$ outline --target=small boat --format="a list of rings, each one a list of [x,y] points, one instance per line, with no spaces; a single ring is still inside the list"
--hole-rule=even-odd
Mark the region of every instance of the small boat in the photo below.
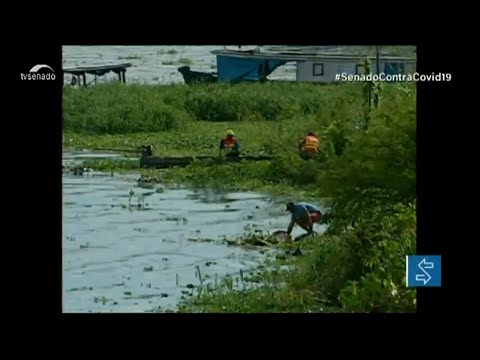
[[[192,71],[189,66],[182,66],[177,69],[182,75],[184,80],[186,84],[199,83],[197,82],[208,83],[213,83],[217,82],[217,77],[216,73],[208,73],[196,71]]]
[[[202,161],[209,160],[215,162],[239,162],[243,160],[250,161],[264,161],[273,159],[272,157],[264,156],[248,156],[228,157],[228,156],[220,158],[221,157],[208,156],[186,157],[165,157],[147,156],[143,156],[140,160],[140,166],[146,168],[168,168],[176,166],[183,167],[187,166],[195,161]]]

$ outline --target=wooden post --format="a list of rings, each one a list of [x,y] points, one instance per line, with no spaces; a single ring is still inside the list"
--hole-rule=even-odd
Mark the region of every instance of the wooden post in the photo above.
[[[122,76],[121,72],[118,72],[119,77],[119,81],[122,82]]]
[[[126,80],[125,75],[126,71],[122,71],[123,81],[123,83],[126,83]]]
[[[86,78],[86,74],[84,71],[83,76],[83,80],[85,88],[87,85]]]
[[[380,46],[377,45],[376,48],[376,66],[377,74],[380,74]]]
[[[97,84],[97,76],[95,73],[95,76],[94,83]]]

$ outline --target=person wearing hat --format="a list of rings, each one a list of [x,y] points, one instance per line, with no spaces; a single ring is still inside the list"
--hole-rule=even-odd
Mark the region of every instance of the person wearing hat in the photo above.
[[[301,202],[296,204],[292,202],[289,202],[286,207],[286,211],[288,211],[292,213],[291,221],[286,232],[290,235],[292,231],[295,224],[299,225],[302,228],[308,232],[308,234],[313,234],[313,224],[318,222],[322,219],[323,215],[320,209],[314,205],[307,203]]]
[[[236,157],[239,156],[240,152],[239,147],[239,143],[237,138],[232,130],[227,130],[225,138],[223,138],[220,142],[220,157],[222,153],[222,151],[226,151],[226,156],[232,157],[232,156]]]
[[[306,137],[299,142],[298,146],[300,155],[303,159],[307,160],[313,158],[318,154],[319,150],[319,140],[316,135],[312,132],[309,132]]]

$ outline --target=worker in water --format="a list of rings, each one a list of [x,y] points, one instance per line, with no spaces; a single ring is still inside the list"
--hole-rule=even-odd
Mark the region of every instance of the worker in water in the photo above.
[[[319,140],[317,136],[312,132],[309,132],[305,138],[300,141],[298,145],[299,152],[301,157],[306,160],[313,158],[318,154],[319,150]]]
[[[239,143],[238,138],[237,138],[232,130],[228,130],[225,137],[220,142],[220,157],[224,152],[226,156],[233,157],[238,157],[240,153],[239,147]]]
[[[290,235],[292,231],[295,224],[299,225],[301,227],[309,233],[307,234],[313,234],[313,224],[318,222],[322,219],[323,215],[320,209],[314,205],[307,203],[297,203],[289,202],[286,207],[286,211],[288,211],[292,214],[290,223],[286,232]]]

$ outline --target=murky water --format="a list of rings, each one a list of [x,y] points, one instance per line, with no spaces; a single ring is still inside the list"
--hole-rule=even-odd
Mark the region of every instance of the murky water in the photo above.
[[[212,50],[222,49],[222,46],[63,46],[63,68],[86,66],[94,66],[110,64],[131,63],[133,67],[127,68],[126,77],[127,83],[165,84],[178,83],[184,83],[183,78],[177,70],[181,65],[189,65],[192,70],[206,72],[216,72],[216,55],[210,54]],[[287,63],[274,71],[268,78],[274,80],[295,80],[296,68],[295,63]],[[109,81],[113,79],[118,79],[118,75],[112,73],[98,78],[98,82]],[[65,74],[64,80],[66,84],[71,82],[71,75]],[[91,81],[94,77],[90,75],[86,82]]]
[[[220,193],[209,190],[194,190],[161,186],[157,189],[138,187],[136,180],[140,175],[105,174],[92,172],[83,176],[63,175],[63,312],[142,312],[154,310],[174,309],[183,294],[190,292],[190,285],[199,285],[197,266],[206,282],[218,282],[226,275],[238,275],[241,270],[246,273],[255,269],[265,256],[257,250],[250,250],[226,245],[222,239],[240,236],[246,232],[246,228],[270,231],[287,228],[289,218],[284,209],[285,200],[273,199],[266,195],[254,193]],[[64,153],[64,164],[71,164],[86,156],[111,157],[115,154]],[[302,234],[302,230],[294,229],[294,236]],[[135,194],[130,196],[131,188]]]
[[[64,152],[63,155],[63,164],[71,166],[80,164],[83,160],[103,159],[122,160],[139,160],[138,156],[129,157],[112,151],[100,151],[90,150],[84,149],[86,150],[79,150]]]

